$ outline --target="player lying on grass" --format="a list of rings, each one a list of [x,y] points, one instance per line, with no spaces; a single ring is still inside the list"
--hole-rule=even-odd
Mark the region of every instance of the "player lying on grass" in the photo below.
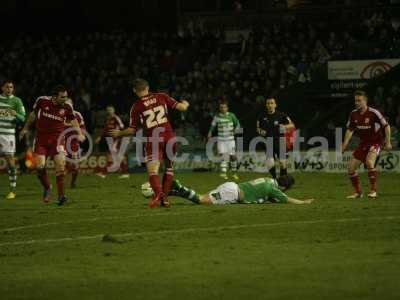
[[[294,184],[294,179],[291,175],[280,176],[277,180],[270,178],[261,178],[241,183],[227,182],[219,186],[215,189],[205,194],[199,194],[195,191],[182,185],[179,181],[174,180],[170,195],[177,196],[187,199],[192,202],[198,204],[214,204],[218,205],[225,204],[253,204],[276,203],[309,204],[315,199],[309,199],[301,200],[289,197],[283,192],[287,190]]]

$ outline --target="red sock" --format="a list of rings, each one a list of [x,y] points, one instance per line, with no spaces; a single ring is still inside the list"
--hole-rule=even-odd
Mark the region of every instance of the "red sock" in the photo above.
[[[120,168],[120,172],[123,174],[127,174],[128,172],[128,165],[126,160],[124,159],[121,163]]]
[[[46,169],[43,169],[39,170],[39,169],[37,170],[38,174],[37,175],[42,185],[45,189],[49,189],[50,188],[50,184],[47,173]]]
[[[353,172],[355,173],[350,173],[349,176],[352,184],[356,192],[360,194],[361,192],[361,186],[359,176],[357,172]]]
[[[61,174],[56,176],[56,180],[57,186],[58,194],[59,198],[60,196],[64,196],[64,174]]]
[[[167,168],[165,173],[163,177],[163,181],[162,186],[163,192],[167,197],[169,193],[171,188],[172,182],[174,177],[174,173],[172,168]]]
[[[369,182],[370,180],[371,191],[376,191],[377,189],[377,177],[378,173],[376,169],[369,169],[368,172]]]
[[[159,195],[161,192],[161,187],[160,178],[158,174],[154,173],[149,173],[149,182],[155,194],[155,195]]]

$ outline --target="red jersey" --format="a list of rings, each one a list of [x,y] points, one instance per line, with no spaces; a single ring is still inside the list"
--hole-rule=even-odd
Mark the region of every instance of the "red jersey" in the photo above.
[[[140,122],[142,124],[145,134],[148,137],[152,136],[153,132],[156,128],[161,128],[164,130],[160,131],[160,136],[169,135],[174,132],[171,124],[168,119],[169,109],[174,109],[178,103],[176,100],[164,93],[149,93],[147,96],[141,97],[138,101],[134,103],[131,109],[130,116],[130,127],[137,130]]]
[[[361,139],[361,143],[370,144],[382,144],[384,140],[384,134],[383,130],[388,124],[382,114],[377,110],[373,108],[369,107],[364,113],[361,113],[357,110],[353,110],[350,115],[349,120],[347,124],[347,128],[355,132],[356,135]]]
[[[116,130],[121,130],[125,127],[120,117],[114,114],[113,116],[107,118],[103,131],[102,135],[105,136],[109,136],[108,133],[111,130],[118,129]]]
[[[58,105],[51,97],[46,96],[42,96],[37,99],[33,107],[36,114],[36,131],[37,135],[41,135],[52,136],[57,137],[64,131],[66,122],[69,122],[75,119],[73,112],[72,106],[66,103],[62,105]]]

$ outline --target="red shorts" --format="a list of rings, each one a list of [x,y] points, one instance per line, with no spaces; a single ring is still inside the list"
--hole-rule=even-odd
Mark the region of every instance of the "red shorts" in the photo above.
[[[73,159],[80,159],[80,144],[77,140],[73,140],[69,145],[67,143],[65,146],[66,154],[68,158]]]
[[[379,154],[381,149],[381,145],[377,143],[367,144],[362,143],[354,150],[353,155],[353,157],[358,160],[364,163],[366,162],[367,155],[371,152],[375,152],[377,155]]]
[[[160,137],[160,140],[154,140],[148,139],[145,146],[145,162],[154,161],[163,161],[165,158],[172,161],[175,157],[176,153],[176,137],[173,135],[164,137]]]
[[[58,141],[59,136],[37,136],[34,142],[34,146],[33,150],[36,155],[43,155],[47,157],[52,157],[58,154],[64,154],[65,156],[65,144],[64,140]]]

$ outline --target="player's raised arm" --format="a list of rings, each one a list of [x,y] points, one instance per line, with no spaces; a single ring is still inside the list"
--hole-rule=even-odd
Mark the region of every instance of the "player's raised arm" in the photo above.
[[[189,102],[185,100],[182,100],[176,104],[175,109],[182,112],[187,111],[187,110],[189,106]]]

